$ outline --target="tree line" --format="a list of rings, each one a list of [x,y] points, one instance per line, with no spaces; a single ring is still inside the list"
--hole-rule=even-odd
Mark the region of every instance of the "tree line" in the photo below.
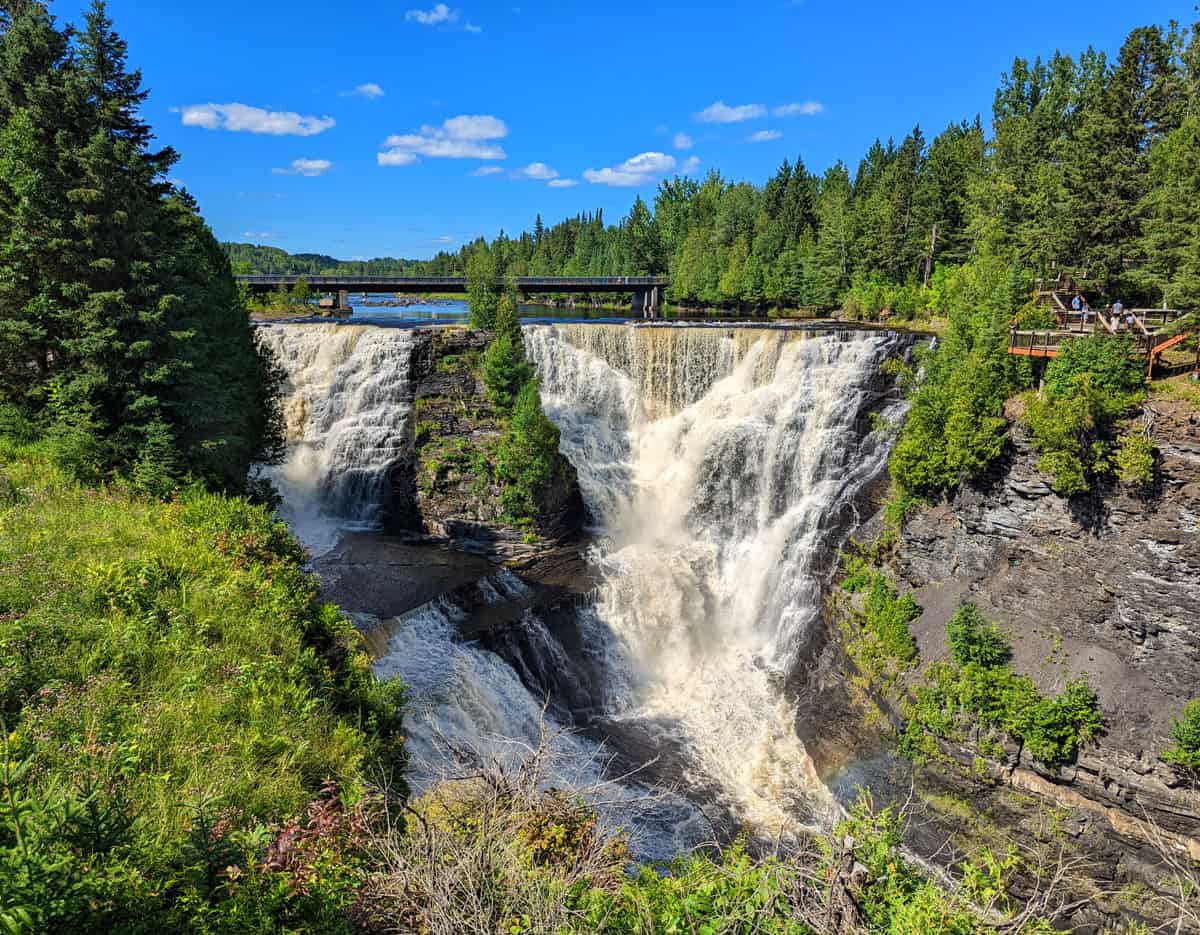
[[[995,92],[989,129],[978,116],[952,123],[930,139],[919,126],[899,140],[876,141],[853,170],[841,161],[821,173],[810,172],[801,158],[784,162],[763,186],[729,180],[714,170],[700,180],[680,176],[661,182],[651,205],[640,197],[617,224],[606,224],[602,212],[580,214],[547,228],[539,215],[531,231],[471,242],[455,253],[442,252],[428,262],[380,259],[357,265],[306,255],[288,259],[270,248],[226,244],[230,257],[265,273],[276,262],[295,272],[349,271],[428,275],[462,275],[472,254],[489,251],[500,275],[671,275],[671,300],[685,304],[762,307],[844,306],[871,314],[885,306],[902,313],[936,310],[937,288],[954,268],[979,257],[1006,256],[1032,277],[1067,276],[1084,283],[1094,300],[1193,307],[1200,303],[1200,47],[1196,29],[1173,24],[1134,28],[1114,59],[1091,47],[1075,57],[1057,51],[1048,60],[1016,58]]]
[[[145,96],[139,72],[126,66],[126,43],[115,33],[102,1],[94,4],[81,27],[59,26],[43,4],[32,0],[0,0],[0,434],[41,440],[80,477],[95,480],[121,473],[149,492],[164,494],[189,476],[216,487],[243,489],[250,463],[273,454],[279,439],[274,370],[257,348],[226,256],[198,213],[195,200],[166,179],[178,156],[169,148],[156,148],[151,130],[138,113]]]

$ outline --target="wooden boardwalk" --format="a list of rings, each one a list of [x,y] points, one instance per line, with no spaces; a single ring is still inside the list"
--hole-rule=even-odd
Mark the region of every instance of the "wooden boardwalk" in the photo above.
[[[1041,359],[1055,358],[1065,345],[1078,338],[1094,335],[1109,336],[1131,335],[1134,339],[1137,354],[1147,360],[1147,378],[1152,377],[1165,352],[1177,346],[1196,333],[1193,329],[1164,337],[1160,334],[1168,325],[1190,312],[1167,309],[1131,309],[1132,323],[1123,315],[1120,320],[1109,312],[1091,312],[1085,322],[1082,314],[1063,307],[1054,311],[1058,326],[1050,329],[1022,330],[1014,328],[1010,333],[1008,352],[1013,355]],[[1169,375],[1192,370],[1200,374],[1200,348],[1193,364],[1178,364],[1168,367]]]

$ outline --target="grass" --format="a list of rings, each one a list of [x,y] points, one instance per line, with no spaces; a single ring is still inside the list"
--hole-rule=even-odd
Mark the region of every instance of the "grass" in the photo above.
[[[213,873],[196,871],[225,842],[230,863],[252,862],[277,827],[330,787],[347,803],[364,794],[369,769],[401,767],[400,686],[375,683],[360,637],[334,607],[318,602],[316,581],[301,569],[306,556],[283,524],[246,501],[190,490],[168,503],[140,499],[121,487],[87,488],[75,483],[32,449],[17,449],[0,441],[0,734],[8,735],[0,756],[11,792],[22,775],[21,800],[58,803],[53,814],[92,810],[115,829],[102,847],[71,852],[85,881],[120,871],[121,883],[105,896],[90,895],[88,917],[120,931],[165,910],[165,892],[183,899]],[[0,808],[0,865],[11,833],[21,840],[22,812]],[[56,918],[28,892],[31,918],[51,928]],[[18,888],[0,895],[0,919],[23,898]]]

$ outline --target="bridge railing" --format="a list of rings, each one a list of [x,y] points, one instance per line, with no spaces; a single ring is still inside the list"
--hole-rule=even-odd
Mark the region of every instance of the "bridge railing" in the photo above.
[[[243,274],[235,276],[237,282],[252,286],[269,286],[292,285],[302,278],[312,287],[326,286],[344,288],[363,285],[376,286],[445,286],[462,287],[466,285],[466,277],[459,277],[339,275],[335,276],[292,274]],[[626,277],[518,277],[515,284],[520,288],[535,292],[540,288],[552,288],[577,287],[582,291],[592,288],[619,288],[666,287],[671,281],[665,276],[630,276]]]

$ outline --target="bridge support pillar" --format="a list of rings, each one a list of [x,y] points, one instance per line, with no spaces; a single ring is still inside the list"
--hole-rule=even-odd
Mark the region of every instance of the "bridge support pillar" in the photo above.
[[[336,303],[336,308],[340,310],[350,309],[349,292],[345,289],[340,289],[337,294]]]
[[[659,290],[656,286],[632,292],[632,313],[648,319],[652,319],[657,317],[659,306]]]

